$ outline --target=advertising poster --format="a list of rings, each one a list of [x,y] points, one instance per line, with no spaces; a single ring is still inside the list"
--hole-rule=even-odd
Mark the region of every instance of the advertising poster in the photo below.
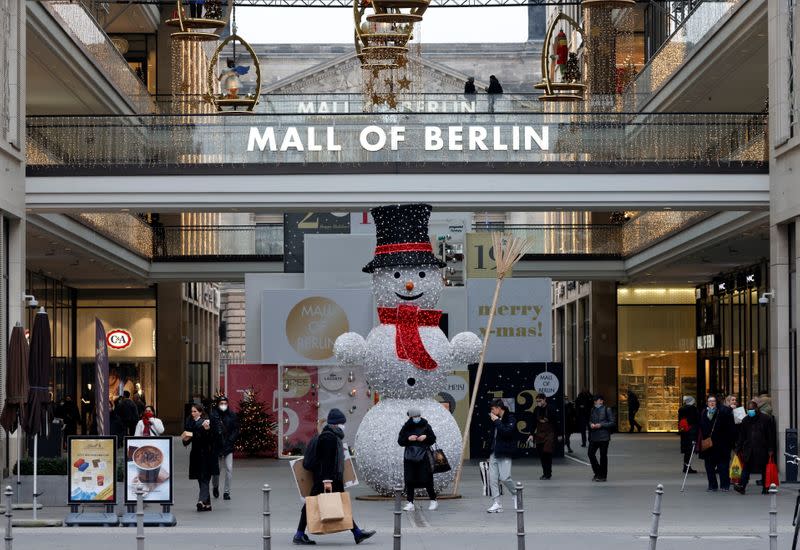
[[[136,493],[137,487],[141,486],[145,489],[143,498],[145,502],[172,504],[172,437],[143,437],[125,437],[125,502],[136,502]]]
[[[304,240],[306,234],[350,234],[350,213],[343,213],[305,212],[307,213],[284,213],[284,273],[302,273],[304,269]]]
[[[552,333],[551,280],[547,278],[523,278],[519,279],[506,279],[500,292],[485,361],[503,363],[524,363],[552,360]],[[475,333],[482,339],[485,334],[496,284],[495,279],[472,279],[467,281],[468,330]]]
[[[297,456],[302,455],[308,442],[317,432],[317,426],[319,406],[319,396],[318,391],[319,383],[317,367],[311,366],[281,366],[280,374],[281,398],[281,413],[279,421],[279,439],[282,456]]]
[[[352,331],[365,335],[372,329],[374,311],[372,294],[369,289],[333,289],[329,290],[266,290],[262,291],[261,324],[261,362],[291,365],[322,365],[335,363],[333,348],[336,338],[345,332]]]
[[[116,438],[112,436],[71,436],[68,441],[69,480],[68,478],[69,504],[111,504],[116,502]]]
[[[256,400],[264,405],[264,409],[277,421],[279,417],[279,404],[278,365],[272,364],[230,364],[227,368],[227,386],[226,393],[234,410],[240,415],[242,400],[246,392],[253,390],[256,396]],[[270,445],[268,450],[261,451],[258,455],[269,458],[277,458],[277,445]],[[234,458],[245,457],[239,451],[235,451]]]
[[[519,457],[537,456],[535,449],[527,445],[527,440],[534,430],[533,415],[536,395],[541,392],[548,396],[548,402],[554,406],[561,418],[562,430],[564,415],[563,366],[559,363],[515,363],[509,364],[487,363],[484,367],[480,387],[472,420],[470,436],[470,458],[485,458],[489,456],[493,427],[489,414],[489,405],[491,401],[498,398],[503,400],[515,418],[517,431],[516,438]],[[563,444],[556,445],[554,456],[561,457],[564,453]],[[473,364],[470,368],[470,380],[473,385],[477,366]]]

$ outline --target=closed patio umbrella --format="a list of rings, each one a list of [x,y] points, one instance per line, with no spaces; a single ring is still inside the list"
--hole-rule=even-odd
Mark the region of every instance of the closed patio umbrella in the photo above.
[[[12,329],[7,355],[6,401],[0,419],[0,424],[7,432],[12,433],[16,430],[24,414],[25,405],[28,398],[29,387],[28,374],[29,348],[22,326],[19,324]]]
[[[38,436],[43,430],[47,431],[48,413],[50,402],[49,390],[51,367],[51,334],[47,314],[42,307],[35,317],[31,338],[29,369],[29,386],[28,400],[24,428],[27,433],[34,436],[34,442],[33,513],[33,519],[37,519],[37,478],[38,456]]]

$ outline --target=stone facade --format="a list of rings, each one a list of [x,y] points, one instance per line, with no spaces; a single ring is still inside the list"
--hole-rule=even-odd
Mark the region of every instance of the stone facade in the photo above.
[[[244,283],[226,283],[221,285],[221,296],[220,317],[226,328],[225,338],[221,343],[221,349],[226,353],[244,356],[245,351],[246,307],[244,287]]]

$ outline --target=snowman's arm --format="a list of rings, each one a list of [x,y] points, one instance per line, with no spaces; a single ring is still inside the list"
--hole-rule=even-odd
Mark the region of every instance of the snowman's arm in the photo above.
[[[362,364],[366,355],[366,343],[364,338],[360,335],[354,332],[349,332],[341,335],[337,338],[334,344],[334,353],[339,363],[348,366],[354,366]]]
[[[458,363],[467,364],[475,363],[479,360],[482,347],[482,342],[477,335],[471,332],[463,332],[454,336],[451,342],[453,357]]]

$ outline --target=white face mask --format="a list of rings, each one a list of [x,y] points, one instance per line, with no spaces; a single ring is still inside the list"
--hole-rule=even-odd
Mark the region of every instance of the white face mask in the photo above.
[[[220,404],[218,408],[219,408],[219,410],[223,412],[227,411],[228,407],[228,405],[226,404]]]
[[[344,432],[345,430],[345,426],[344,424],[340,424],[339,426],[338,424],[338,428],[342,431]]]

